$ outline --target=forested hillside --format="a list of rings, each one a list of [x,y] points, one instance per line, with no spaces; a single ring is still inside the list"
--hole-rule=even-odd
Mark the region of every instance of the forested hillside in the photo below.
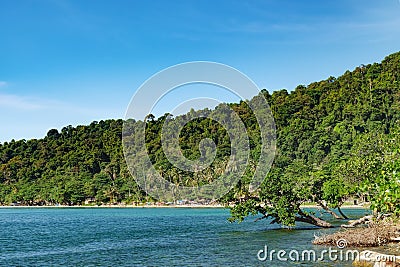
[[[320,203],[324,200],[333,208],[339,207],[348,196],[364,196],[372,200],[375,209],[395,211],[399,208],[400,191],[397,184],[398,157],[400,106],[400,52],[387,57],[380,63],[361,65],[352,71],[347,71],[338,78],[332,77],[306,86],[300,85],[292,91],[282,90],[269,94],[266,90],[262,91],[271,106],[277,129],[277,154],[271,170],[262,187],[254,193],[249,192],[245,179],[220,201],[236,204],[232,211],[232,219],[240,220],[250,213],[260,213],[271,216],[279,223],[291,225],[296,221],[310,221],[315,224],[314,218],[300,209],[301,204],[308,201]],[[66,127],[61,130],[50,130],[44,139],[11,141],[0,145],[0,204],[16,202],[29,205],[60,204],[70,205],[83,203],[85,199],[91,198],[97,203],[144,201],[151,200],[137,185],[129,173],[124,159],[121,141],[123,120],[109,120],[92,123],[88,126]],[[166,118],[173,118],[169,113],[159,118],[149,115],[146,121],[147,147],[155,166],[165,178],[177,184],[196,185],[212,180],[225,166],[230,150],[230,143],[226,131],[215,121],[208,119],[196,119],[186,125],[180,135],[180,144],[185,156],[194,159],[199,157],[199,141],[206,137],[213,139],[217,146],[217,159],[210,168],[197,174],[181,171],[171,166],[163,153],[160,143],[160,130]],[[260,136],[256,120],[246,101],[229,105],[241,118],[247,127],[252,151],[251,162],[256,162]],[[254,166],[249,166],[246,175],[251,177]],[[383,196],[386,200],[379,203]],[[380,193],[385,194],[374,198]]]

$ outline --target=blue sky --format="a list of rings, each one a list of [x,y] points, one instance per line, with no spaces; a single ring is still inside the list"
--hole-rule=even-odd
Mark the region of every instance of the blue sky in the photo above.
[[[299,84],[304,84],[338,75],[363,63],[370,63],[382,60],[384,56],[400,50],[400,0],[340,0],[332,1],[310,0],[219,1],[193,0],[172,1],[106,0],[0,0],[0,142],[16,139],[42,138],[49,129],[72,125],[87,124],[92,121],[110,118],[123,118],[128,104],[136,89],[153,74],[169,66],[188,61],[213,61],[227,64],[245,73],[261,88],[266,88],[271,91],[283,88],[292,90]],[[220,97],[222,101],[231,101],[235,98],[217,91],[209,89],[180,93],[165,99],[154,113],[160,115],[173,109],[183,96],[201,96]]]

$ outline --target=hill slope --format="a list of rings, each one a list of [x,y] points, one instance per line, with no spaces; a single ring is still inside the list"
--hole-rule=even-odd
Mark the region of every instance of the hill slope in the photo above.
[[[333,205],[340,204],[343,198],[351,194],[360,194],[359,190],[348,189],[343,192],[329,193],[342,187],[362,180],[361,175],[347,165],[364,138],[388,137],[397,132],[396,126],[400,117],[400,52],[387,57],[380,63],[361,65],[351,72],[347,71],[338,78],[333,77],[305,86],[299,86],[291,92],[284,90],[276,91],[271,94],[264,90],[260,92],[267,98],[273,112],[277,129],[277,155],[271,171],[267,178],[269,185],[264,185],[256,196],[248,192],[245,180],[220,201],[243,203],[248,208],[233,210],[233,218],[240,220],[250,212],[259,212],[272,215],[281,223],[292,225],[299,213],[299,205],[310,200],[317,201],[326,200]],[[42,139],[11,141],[0,145],[0,204],[8,204],[14,202],[30,205],[57,204],[82,204],[88,197],[98,203],[117,202],[146,201],[150,199],[137,185],[129,173],[124,160],[121,142],[122,120],[107,120],[76,127],[67,126],[60,131],[52,130]],[[199,175],[183,172],[171,166],[163,153],[160,143],[160,129],[168,114],[157,119],[150,117],[147,121],[147,146],[153,162],[165,178],[175,183],[190,185],[205,183],[217,175],[218,170],[224,168],[230,149],[229,138],[221,126],[209,119],[199,119],[190,122],[181,133],[181,147],[186,158],[199,158],[198,141],[205,137],[212,138],[218,147],[217,159],[210,170],[206,170]],[[257,160],[260,135],[254,116],[245,102],[229,104],[240,116],[248,129],[251,145],[253,160]],[[261,210],[257,204],[260,200],[276,208],[271,210]],[[251,166],[246,175],[251,176]]]

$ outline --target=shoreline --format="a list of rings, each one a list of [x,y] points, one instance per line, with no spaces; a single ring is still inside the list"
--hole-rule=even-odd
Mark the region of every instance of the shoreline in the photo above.
[[[19,208],[228,208],[225,206],[220,204],[204,205],[124,205],[101,205],[100,206],[96,205],[51,205],[40,206],[36,205],[32,206],[24,205],[4,205],[0,206],[0,209]],[[352,205],[346,205],[341,207],[341,209],[368,209],[368,206]],[[301,205],[301,208],[322,208],[317,205],[313,205]]]
[[[345,205],[339,208],[342,209],[350,209],[348,208],[355,209],[368,209],[369,207],[370,206],[354,205]],[[321,206],[317,205],[309,205],[305,204],[307,205],[301,205],[300,208],[321,208],[322,210]],[[333,209],[331,210],[337,210],[335,209],[331,208]]]
[[[0,209],[19,208],[89,208],[142,208],[225,208],[225,206],[221,205],[99,205],[101,206],[95,205],[70,205],[72,206],[66,205],[56,205],[40,206],[16,205],[14,206],[8,205],[6,206],[0,206]]]

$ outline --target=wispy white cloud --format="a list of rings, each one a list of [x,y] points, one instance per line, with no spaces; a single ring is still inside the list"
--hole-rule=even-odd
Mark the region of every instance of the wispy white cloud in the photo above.
[[[307,24],[295,23],[297,24],[291,23],[267,23],[254,21],[252,22],[248,22],[244,23],[238,22],[228,26],[222,31],[229,32],[249,33],[256,34],[262,34],[276,32],[301,32],[308,31],[312,28]]]
[[[100,115],[103,117],[110,113],[114,114],[115,110],[82,105],[78,105],[75,103],[70,103],[58,100],[28,96],[16,95],[17,94],[0,93],[0,109],[7,110],[11,110],[24,112],[34,112],[31,114],[39,114],[37,112],[44,112],[52,114],[69,114],[72,116],[78,115],[81,116],[93,116],[97,117]]]
[[[0,125],[7,125],[7,131],[0,131],[0,143],[5,141],[36,138],[41,138],[46,135],[47,130],[55,128],[60,129],[67,125],[86,125],[95,120],[114,118],[123,118],[123,110],[116,108],[109,107],[106,109],[100,108],[96,105],[90,106],[88,101],[84,104],[72,103],[49,98],[5,93],[0,93],[0,114],[7,114],[10,116],[0,116]]]
[[[39,102],[38,100],[32,98],[26,97],[10,94],[0,94],[0,108],[9,108],[21,110],[35,110],[43,108],[43,107]]]

